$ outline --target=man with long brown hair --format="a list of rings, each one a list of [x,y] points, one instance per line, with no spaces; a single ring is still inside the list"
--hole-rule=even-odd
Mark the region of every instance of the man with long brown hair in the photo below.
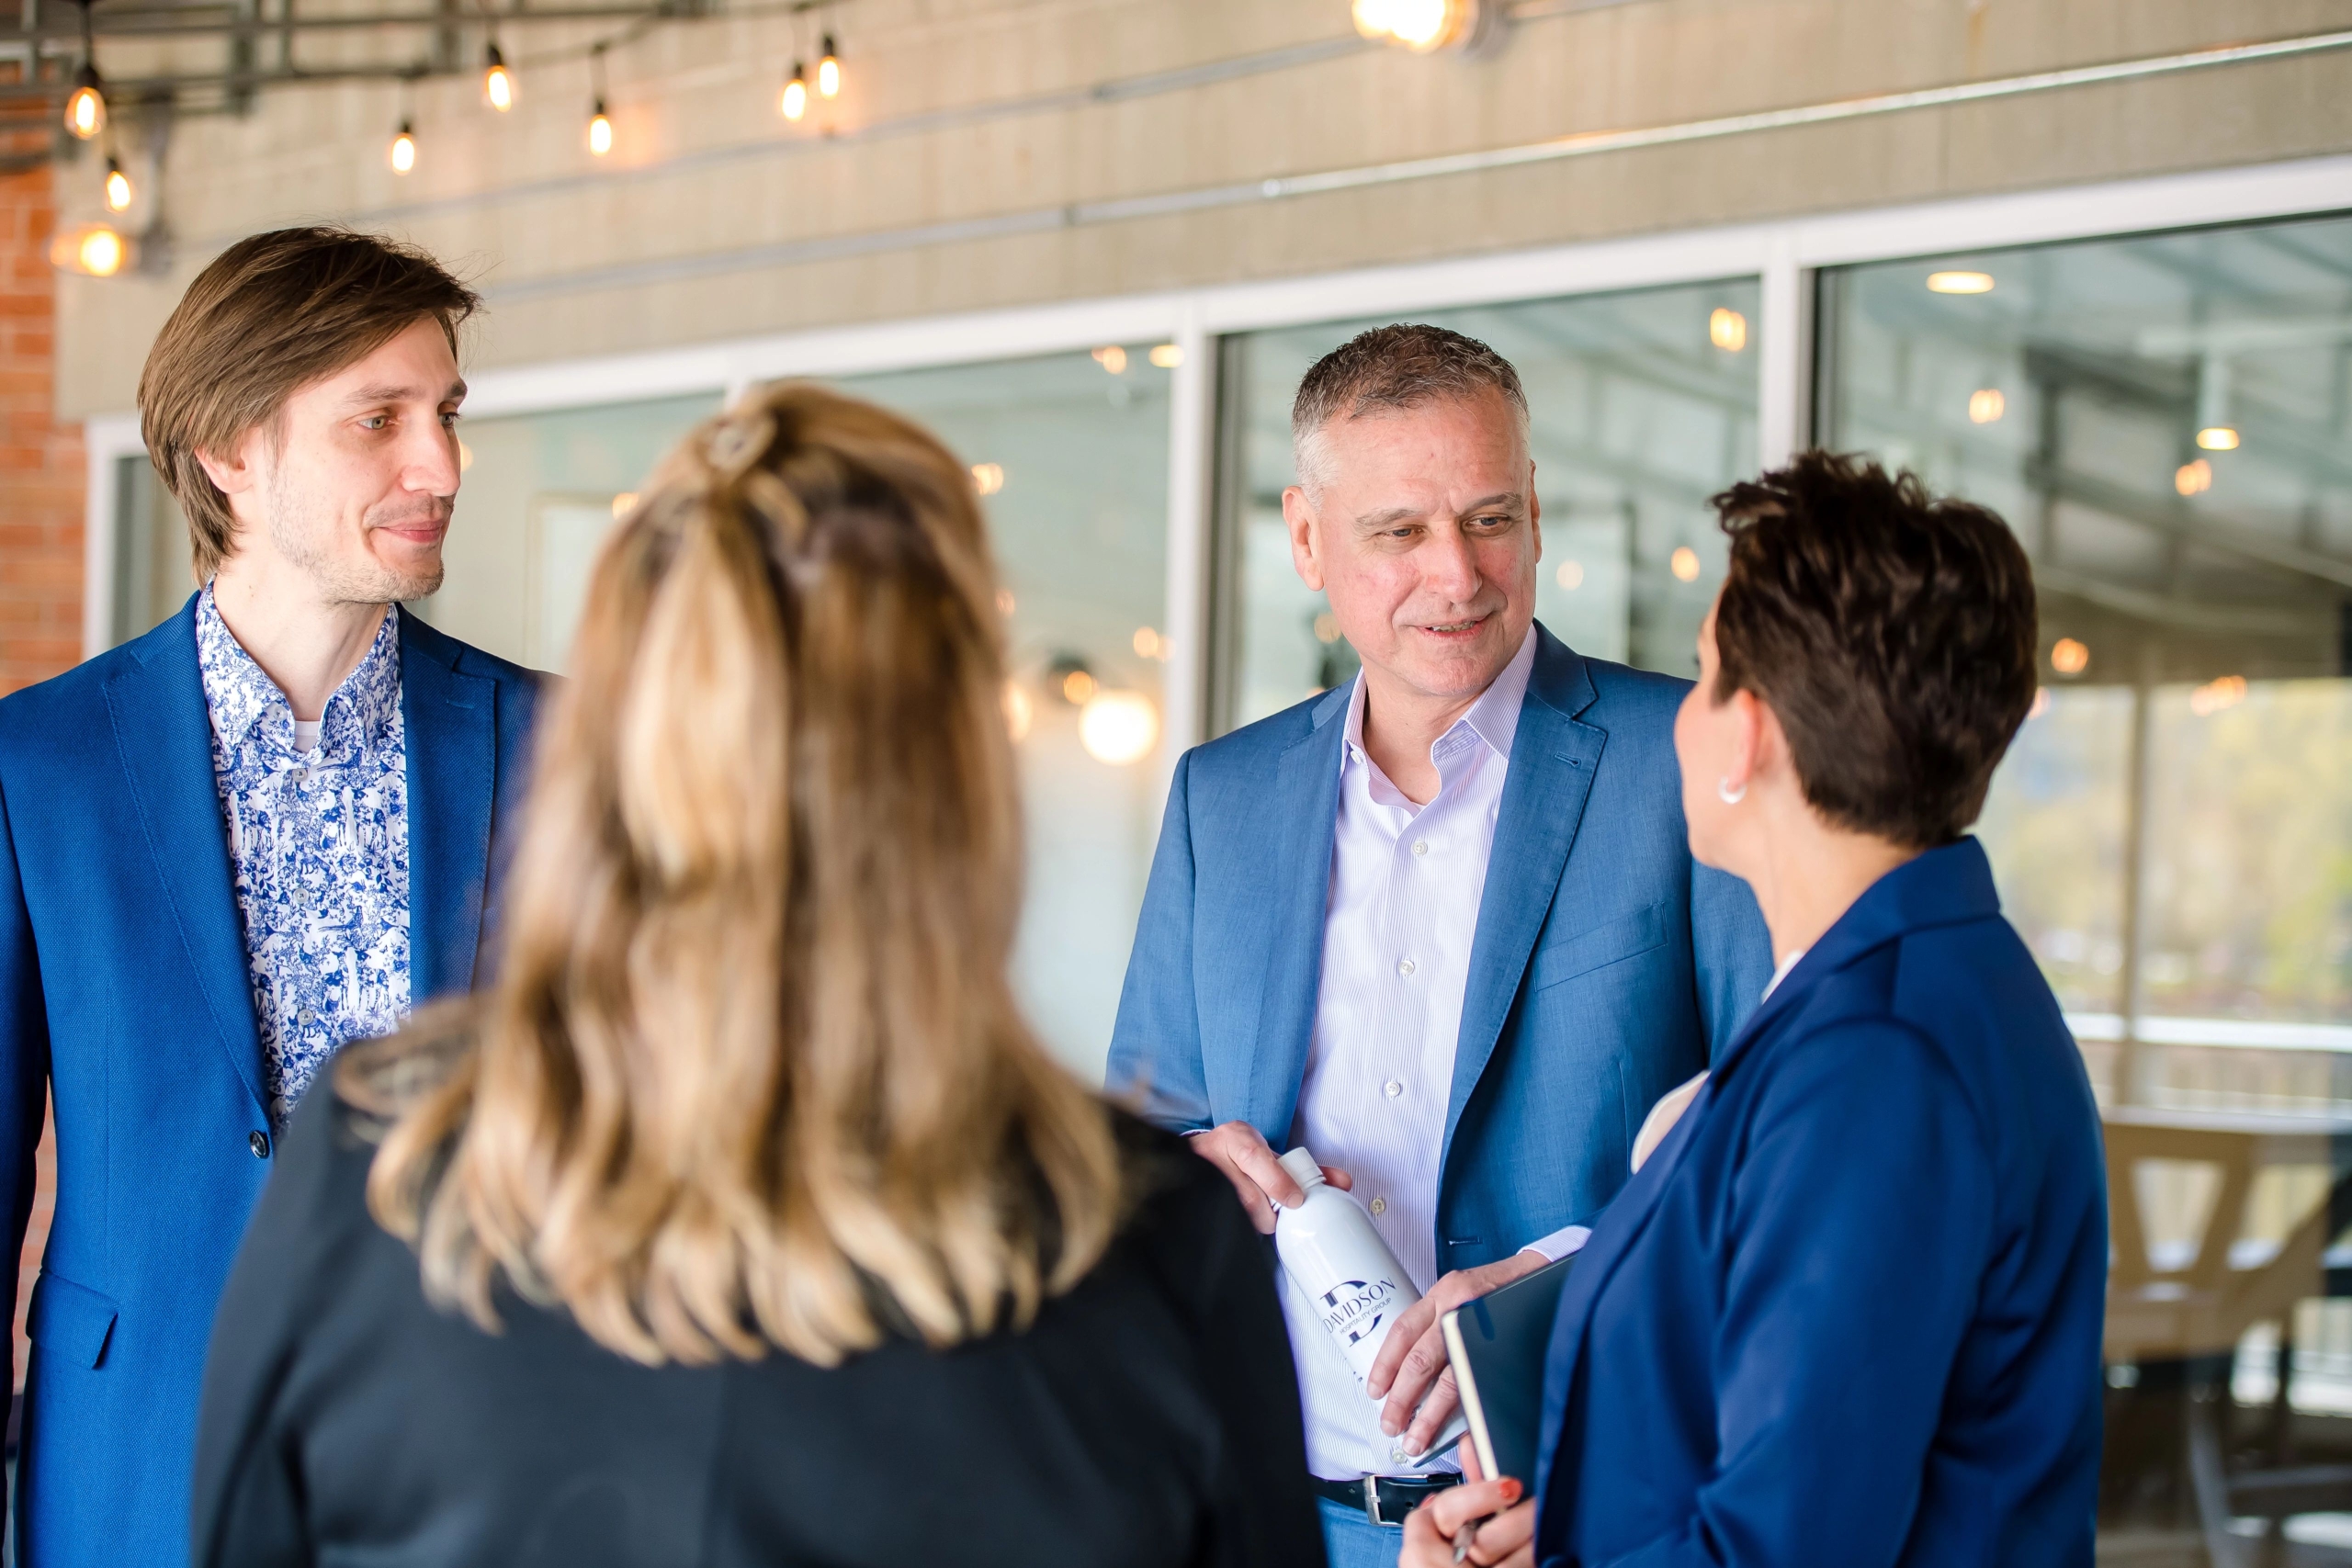
[[[0,704],[0,1183],[20,1247],[46,1098],[54,1097],[59,1185],[54,1224],[33,1296],[17,1500],[18,1561],[32,1567],[184,1563],[194,1421],[214,1303],[293,1105],[340,1043],[392,1029],[415,1001],[469,984],[536,697],[529,673],[437,633],[398,606],[435,592],[458,479],[457,330],[480,301],[424,252],[345,230],[300,229],[258,235],[231,247],[197,278],[154,343],[139,388],[143,430],[154,464],[188,519],[197,592],[181,612],[141,637]]]

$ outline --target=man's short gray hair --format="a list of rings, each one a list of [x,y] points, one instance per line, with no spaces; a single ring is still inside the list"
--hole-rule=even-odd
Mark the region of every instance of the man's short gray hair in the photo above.
[[[1294,456],[1299,481],[1313,494],[1328,480],[1322,434],[1332,420],[1420,407],[1440,400],[1474,398],[1489,391],[1499,394],[1514,411],[1524,437],[1529,409],[1518,373],[1509,361],[1485,343],[1447,329],[1429,324],[1397,323],[1365,331],[1329,353],[1310,368],[1300,384],[1292,412]]]

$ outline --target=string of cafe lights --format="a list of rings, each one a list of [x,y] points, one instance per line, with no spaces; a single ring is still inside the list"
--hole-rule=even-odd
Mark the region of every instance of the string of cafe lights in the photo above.
[[[585,58],[590,70],[590,92],[583,138],[590,157],[604,160],[616,151],[620,136],[610,111],[605,63],[609,51],[636,40],[660,23],[712,11],[650,9],[619,34],[536,58],[509,59],[499,39],[499,26],[579,18],[534,14],[520,7],[502,13],[491,10],[492,0],[480,0],[480,17],[412,18],[419,25],[481,27],[485,35],[481,78],[482,102],[493,114],[511,114],[521,94],[520,65],[537,67]],[[1422,53],[1442,51],[1476,56],[1490,51],[1513,17],[1626,4],[1629,0],[1350,0],[1350,14],[1361,37]],[[789,125],[801,125],[814,106],[842,96],[848,73],[833,20],[836,8],[854,0],[756,1],[722,13],[736,17],[783,13],[791,19],[792,62],[775,100],[780,117]],[[51,247],[51,261],[61,269],[103,277],[127,271],[137,258],[138,242],[109,222],[100,220],[60,231]],[[106,134],[109,119],[106,82],[97,70],[89,13],[96,0],[71,0],[82,7],[82,62],[65,106],[66,130],[85,142]],[[425,146],[409,99],[413,83],[440,73],[423,64],[396,73],[401,89],[398,111],[384,155],[394,176],[407,176],[425,159]],[[137,193],[109,135],[103,190],[108,212],[128,213]],[[394,73],[370,67],[345,74],[380,79]],[[804,42],[815,33],[814,65]],[[324,71],[308,78],[332,81],[337,73]],[[302,80],[299,73],[270,80]]]
[[[782,10],[790,18],[794,58],[778,105],[782,118],[797,126],[805,118],[811,103],[839,99],[848,80],[834,18],[835,8],[850,0],[788,0],[784,6],[731,11],[730,16],[752,16]],[[91,9],[96,0],[74,0],[81,8],[81,59],[62,114],[65,130],[79,142],[102,142],[104,164],[102,197],[107,212],[121,215],[130,209],[138,195],[115,141],[107,81],[97,68]],[[583,136],[588,154],[602,161],[615,152],[617,132],[610,112],[606,57],[613,49],[637,40],[672,15],[650,10],[621,32],[580,47],[537,55],[527,62],[539,68],[585,57],[589,67],[590,94]],[[104,278],[129,271],[137,260],[138,240],[104,220],[61,228],[51,243],[51,263],[61,270]],[[480,77],[481,104],[497,115],[510,114],[521,97],[520,60],[510,61],[499,39],[500,24],[535,20],[528,12],[492,13],[484,0],[481,24],[486,35]],[[411,175],[424,158],[424,145],[410,99],[412,85],[433,73],[422,66],[401,73],[396,126],[386,145],[386,162],[396,177]],[[814,17],[820,47],[812,73],[803,49],[804,21]]]
[[[797,124],[805,118],[809,99],[807,66],[798,50],[804,17],[812,12],[821,16],[821,55],[815,72],[815,96],[821,100],[838,99],[846,78],[831,17],[834,0],[805,1],[786,7],[791,20],[795,58],[778,106],[785,120]],[[616,143],[616,131],[610,114],[605,61],[611,49],[641,37],[657,18],[648,17],[619,36],[598,39],[582,50],[542,57],[535,63],[548,64],[584,54],[590,68],[590,96],[583,137],[588,153],[600,160],[612,154]],[[499,114],[511,113],[522,93],[516,66],[509,62],[498,42],[493,21],[485,50],[481,76],[481,98],[485,107]],[[420,155],[413,118],[404,114],[388,148],[388,161],[396,175],[413,172]]]

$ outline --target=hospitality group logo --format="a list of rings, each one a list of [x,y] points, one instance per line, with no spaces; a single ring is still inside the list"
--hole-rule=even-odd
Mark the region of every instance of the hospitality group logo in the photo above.
[[[1342,1280],[1318,1298],[1324,1307],[1323,1323],[1326,1329],[1351,1348],[1377,1336],[1400,1293],[1395,1282],[1385,1279],[1372,1281]]]

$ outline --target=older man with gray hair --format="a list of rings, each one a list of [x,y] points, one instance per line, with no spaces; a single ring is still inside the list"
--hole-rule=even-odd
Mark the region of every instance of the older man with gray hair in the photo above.
[[[1309,369],[1293,408],[1297,482],[1283,495],[1295,567],[1363,660],[1355,681],[1187,753],[1177,768],[1118,1016],[1108,1077],[1225,1171],[1261,1232],[1304,1198],[1276,1152],[1304,1145],[1363,1206],[1425,1298],[1392,1328],[1365,1392],[1296,1289],[1283,1285],[1313,1472],[1333,1568],[1396,1562],[1404,1514],[1459,1476],[1426,1452],[1456,1404],[1435,1322],[1441,1313],[1566,1255],[1626,1179],[1635,1133],[1654,1101],[1703,1067],[1758,998],[1772,968],[1760,915],[1742,884],[1693,863],[1687,847],[1671,728],[1687,682],[1579,656],[1533,620],[1541,522],[1524,392],[1514,367],[1485,344],[1435,326],[1397,324],[1361,333]]]

